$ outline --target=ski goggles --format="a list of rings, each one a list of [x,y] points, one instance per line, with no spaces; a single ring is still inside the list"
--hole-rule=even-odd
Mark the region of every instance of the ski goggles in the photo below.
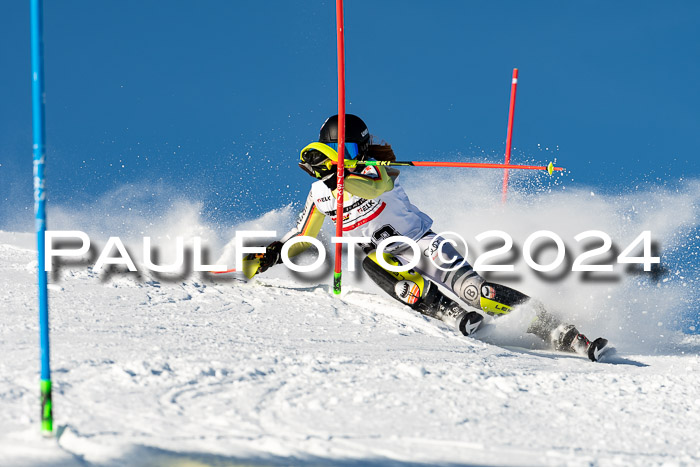
[[[359,155],[359,145],[356,143],[349,143],[345,142],[345,152],[344,157],[349,158],[356,159]],[[338,143],[325,143],[330,147],[337,151],[338,149]]]

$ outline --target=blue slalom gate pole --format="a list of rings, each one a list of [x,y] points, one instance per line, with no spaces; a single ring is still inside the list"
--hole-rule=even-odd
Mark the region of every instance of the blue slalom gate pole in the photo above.
[[[47,273],[45,267],[46,200],[44,171],[45,167],[45,127],[44,104],[43,61],[43,0],[30,0],[31,18],[31,55],[32,77],[32,115],[33,137],[33,168],[34,202],[38,257],[38,285],[39,307],[40,346],[41,362],[40,382],[41,404],[41,430],[43,435],[51,437],[53,429],[52,395],[50,369],[49,324],[47,282]]]

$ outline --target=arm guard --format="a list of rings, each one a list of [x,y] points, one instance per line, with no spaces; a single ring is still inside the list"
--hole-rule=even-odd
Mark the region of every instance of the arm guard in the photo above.
[[[345,190],[356,196],[366,199],[374,199],[384,193],[392,190],[394,186],[393,179],[387,173],[384,167],[379,166],[375,167],[367,167],[360,173],[351,173],[345,177]]]

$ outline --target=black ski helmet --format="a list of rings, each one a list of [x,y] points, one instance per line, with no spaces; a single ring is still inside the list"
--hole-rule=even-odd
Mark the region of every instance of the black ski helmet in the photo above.
[[[345,114],[345,143],[358,143],[359,154],[358,159],[364,159],[370,143],[370,134],[367,126],[362,119],[352,114]],[[325,121],[320,130],[319,142],[326,143],[338,143],[338,114],[330,117]]]

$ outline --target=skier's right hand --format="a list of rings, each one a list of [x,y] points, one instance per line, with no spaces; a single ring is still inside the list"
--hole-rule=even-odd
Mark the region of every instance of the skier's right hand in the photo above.
[[[281,262],[281,252],[283,243],[279,241],[275,241],[266,247],[266,251],[260,258],[259,254],[251,253],[245,256],[244,260],[252,260],[259,259],[260,265],[256,273],[261,273],[266,271],[270,267]]]

